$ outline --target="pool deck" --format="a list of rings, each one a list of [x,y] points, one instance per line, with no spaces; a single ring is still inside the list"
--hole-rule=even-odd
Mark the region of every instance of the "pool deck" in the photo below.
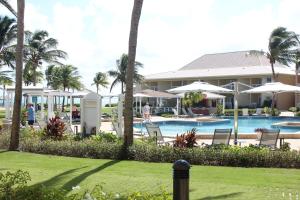
[[[284,138],[284,142],[286,142],[290,143],[291,148],[295,150],[299,150],[300,152],[300,132],[299,134],[295,133],[280,133],[279,139],[280,138]],[[238,144],[241,146],[249,146],[249,144],[254,144],[252,145],[258,144],[259,141],[255,140],[257,139],[257,135],[254,133],[242,133],[238,135]],[[196,121],[200,119],[201,119],[206,122],[211,119],[215,119],[216,118],[209,117],[187,118],[166,118],[158,116],[154,116],[152,117],[151,118],[151,122],[172,121]],[[213,135],[212,134],[202,133],[198,133],[197,138],[197,142],[199,145],[203,143],[207,144],[211,144]],[[114,132],[112,128],[111,122],[101,122],[101,130],[104,131]],[[174,139],[176,137],[169,136],[164,137],[168,140]],[[233,138],[234,136],[232,135],[230,143],[231,144],[233,145]],[[140,133],[136,133],[134,137],[139,137]],[[135,120],[135,122],[141,122],[141,120]],[[279,146],[279,142],[278,140],[278,144]]]

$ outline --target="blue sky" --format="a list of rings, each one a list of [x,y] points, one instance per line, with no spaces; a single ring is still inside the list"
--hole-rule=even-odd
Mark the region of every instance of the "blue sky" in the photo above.
[[[255,49],[266,49],[268,37],[271,31],[278,26],[284,26],[293,31],[300,33],[299,18],[300,20],[300,0],[294,0],[190,0],[186,1],[180,0],[144,0],[144,5],[140,25],[137,54],[137,60],[144,64],[141,74],[147,74],[175,70],[204,54],[211,53]],[[66,51],[69,55],[69,59],[64,62],[78,67],[86,87],[91,88],[92,79],[96,72],[100,71],[105,72],[115,67],[115,60],[119,58],[121,54],[127,52],[127,47],[131,12],[133,0],[26,0],[25,23],[26,29],[32,30],[43,29],[48,31],[50,36],[59,40],[59,48]],[[2,15],[8,12],[0,8]],[[13,5],[17,0],[10,0]],[[119,91],[118,87],[115,92]]]

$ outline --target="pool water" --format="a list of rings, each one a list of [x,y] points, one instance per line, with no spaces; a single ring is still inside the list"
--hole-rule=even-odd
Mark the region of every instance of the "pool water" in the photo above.
[[[212,134],[216,128],[233,128],[234,122],[233,118],[223,118],[229,120],[221,122],[206,122],[184,121],[175,121],[177,120],[158,122],[153,122],[159,125],[162,133],[164,135],[172,136],[176,136],[176,134],[181,134],[196,127],[198,133]],[[238,123],[238,127],[239,133],[254,133],[254,129],[259,128],[277,128],[271,125],[274,123],[283,122],[292,122],[296,121],[300,122],[300,118],[278,117],[239,117]],[[291,133],[300,131],[300,128],[280,127],[281,132],[286,133],[286,132]],[[134,124],[134,128],[141,130],[144,134],[146,131],[145,125],[141,123]]]

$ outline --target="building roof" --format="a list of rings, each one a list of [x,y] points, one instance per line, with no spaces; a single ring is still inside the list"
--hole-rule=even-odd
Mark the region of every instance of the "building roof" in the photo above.
[[[252,76],[260,76],[265,75],[269,76],[272,75],[271,67],[269,66],[253,66],[249,67],[239,67],[217,68],[204,69],[192,70],[184,70],[172,71],[154,74],[145,76],[145,80],[147,81],[158,80],[170,80],[181,79],[179,80],[186,79],[192,79],[197,80],[195,79],[210,78],[231,78],[245,76],[243,77]],[[293,75],[295,73],[293,69],[285,67],[274,67],[275,72],[276,74]]]
[[[150,90],[151,89],[146,89],[139,92],[140,93],[147,95],[148,97],[163,98],[177,98],[177,96],[173,94],[165,92]]]
[[[237,52],[222,53],[212,54],[206,54],[186,65],[180,69],[176,71],[171,71],[160,73],[148,75],[144,76],[146,81],[159,80],[189,79],[214,78],[222,78],[231,77],[229,78],[244,76],[244,77],[251,76],[268,76],[272,75],[271,67],[267,57],[261,54],[255,54],[249,53],[252,51],[239,51]],[[274,68],[276,74],[292,75],[296,74],[293,69],[275,62]]]
[[[259,66],[270,66],[269,59],[268,61],[267,57],[262,54],[256,53],[258,54],[251,53],[251,51],[238,51],[236,52],[219,53],[213,54],[206,54],[198,58],[180,69],[179,70],[203,69],[214,68],[242,67]],[[283,67],[284,66],[278,63],[275,63],[275,66],[279,67]]]

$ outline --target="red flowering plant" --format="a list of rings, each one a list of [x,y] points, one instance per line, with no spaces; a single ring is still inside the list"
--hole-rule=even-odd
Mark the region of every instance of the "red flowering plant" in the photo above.
[[[55,140],[62,140],[64,135],[64,133],[66,129],[65,123],[59,118],[61,117],[56,116],[50,119],[49,120],[46,127],[45,128],[45,136]]]

